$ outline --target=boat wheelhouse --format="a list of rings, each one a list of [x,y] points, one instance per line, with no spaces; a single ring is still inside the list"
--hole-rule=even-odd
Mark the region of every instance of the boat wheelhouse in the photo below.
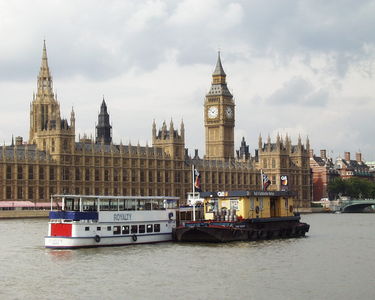
[[[176,222],[179,198],[175,197],[149,196],[104,196],[82,195],[53,195],[51,198],[51,209],[49,216],[48,234],[45,238],[45,247],[50,248],[68,248],[91,247],[126,245],[149,243],[166,242],[172,240],[172,229],[176,227]],[[62,205],[56,210],[52,210],[55,202]]]
[[[301,223],[299,214],[294,212],[293,204],[294,200],[294,193],[287,191],[229,191],[225,192],[206,192],[200,193],[200,198],[203,199],[204,211],[204,220],[187,222],[182,226],[177,227],[175,231],[174,237],[177,241],[200,242],[228,242],[233,241],[256,240],[275,238],[297,237],[304,236],[309,229],[309,225],[305,223]]]

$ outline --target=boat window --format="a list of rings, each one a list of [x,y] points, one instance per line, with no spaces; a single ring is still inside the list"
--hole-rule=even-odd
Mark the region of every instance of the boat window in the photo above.
[[[101,227],[97,227],[97,231],[101,231]]]
[[[218,199],[209,199],[206,203],[206,211],[207,213],[211,213],[215,211],[218,211]]]
[[[139,233],[145,233],[145,225],[139,225]]]
[[[118,210],[118,206],[117,199],[101,199],[100,202],[100,210],[103,211],[116,211]]]
[[[118,209],[118,200],[116,199],[110,199],[109,202],[109,210],[113,211],[117,211]]]
[[[122,227],[122,234],[129,234],[129,225],[125,225],[123,226]]]
[[[177,208],[177,201],[173,199],[165,199],[164,202],[164,208],[170,209],[174,209]]]
[[[160,224],[154,224],[154,232],[160,232]]]
[[[146,200],[145,205],[145,210],[151,210],[152,208],[153,200],[149,199],[150,200]]]
[[[85,229],[85,231],[89,231],[89,226],[86,226]]]
[[[96,201],[95,199],[83,199],[82,201],[83,211],[95,211],[97,210]]]
[[[137,210],[145,210],[145,200],[137,200],[138,204],[137,202],[138,206],[137,204]]]
[[[121,232],[121,226],[113,226],[113,234],[120,234]]]
[[[137,201],[136,199],[132,199],[127,201],[128,210],[136,210],[137,208]]]
[[[133,234],[134,233],[138,233],[138,226],[136,225],[131,225],[131,233]]]
[[[79,199],[70,198],[66,198],[65,201],[65,210],[70,211],[79,211]]]
[[[131,199],[119,199],[119,210],[123,211],[126,210],[135,210],[135,200]]]
[[[250,209],[253,210],[254,210],[255,205],[254,204],[254,198],[251,198],[250,201]]]
[[[260,210],[263,210],[263,199],[262,197],[259,201]]]
[[[238,210],[238,206],[239,202],[237,199],[230,199],[230,208],[236,210]]]
[[[107,226],[107,231],[111,231],[111,226]]]
[[[151,224],[147,224],[147,230],[148,234],[149,232],[153,232],[153,225]]]
[[[119,208],[118,206],[119,211],[124,211],[125,209],[125,200],[124,199],[119,199],[121,200],[118,200],[119,204]]]
[[[155,199],[151,200],[152,202],[152,210],[162,210],[164,209],[163,200],[159,199]]]
[[[109,204],[107,199],[101,199],[100,202],[100,211],[105,211],[109,210]]]

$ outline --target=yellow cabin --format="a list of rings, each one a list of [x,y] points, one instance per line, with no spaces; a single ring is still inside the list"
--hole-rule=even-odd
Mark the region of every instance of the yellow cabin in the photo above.
[[[293,205],[294,197],[293,193],[286,191],[229,191],[227,192],[204,192],[200,193],[200,197],[204,199],[204,216],[205,220],[211,220],[234,221],[240,219],[265,218],[276,218],[293,216]]]

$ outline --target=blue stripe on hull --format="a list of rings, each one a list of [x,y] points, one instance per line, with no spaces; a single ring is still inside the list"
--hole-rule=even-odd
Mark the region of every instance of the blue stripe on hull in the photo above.
[[[101,239],[108,238],[118,238],[131,237],[135,235],[138,239],[138,237],[147,236],[167,235],[171,235],[173,233],[169,232],[171,233],[163,233],[145,234],[135,234],[125,235],[107,236],[101,236],[99,235]],[[45,236],[45,238],[56,238],[75,239],[93,239],[96,237],[94,236],[80,237],[76,237],[58,236]]]

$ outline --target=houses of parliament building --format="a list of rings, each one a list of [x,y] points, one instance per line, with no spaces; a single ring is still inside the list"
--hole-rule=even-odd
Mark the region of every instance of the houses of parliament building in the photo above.
[[[51,194],[137,195],[149,196],[154,195],[177,196],[184,200],[192,189],[192,165],[199,171],[201,178],[201,190],[206,191],[261,190],[262,182],[261,172],[267,175],[271,182],[269,190],[287,189],[296,193],[296,206],[303,208],[310,208],[311,194],[311,185],[309,161],[309,140],[302,144],[300,137],[296,145],[292,145],[290,138],[277,136],[276,141],[271,142],[270,136],[264,141],[260,135],[255,155],[250,155],[249,147],[243,138],[240,147],[236,152],[234,143],[235,105],[232,95],[227,86],[226,77],[219,54],[215,70],[212,75],[212,83],[204,101],[205,155],[199,158],[197,150],[194,156],[190,156],[185,146],[185,130],[183,122],[177,126],[171,121],[169,125],[164,122],[158,129],[154,120],[152,127],[152,146],[114,144],[107,106],[103,98],[97,123],[95,140],[84,135],[77,138],[75,130],[75,114],[72,108],[69,120],[61,118],[60,106],[53,92],[53,83],[48,64],[46,48],[44,43],[41,66],[37,80],[37,91],[30,106],[30,119],[29,138],[27,142],[18,136],[11,144],[0,147],[0,200],[28,200],[35,203],[48,201]]]

